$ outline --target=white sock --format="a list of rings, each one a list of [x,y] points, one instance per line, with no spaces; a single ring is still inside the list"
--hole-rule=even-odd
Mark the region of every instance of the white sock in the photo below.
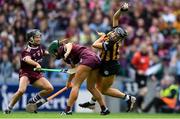
[[[7,110],[12,110],[13,107],[10,105],[9,104],[7,108],[9,109]]]
[[[126,101],[130,99],[130,96],[126,94],[124,100]]]
[[[92,104],[96,103],[96,100],[95,100],[92,98],[91,97],[90,104]]]

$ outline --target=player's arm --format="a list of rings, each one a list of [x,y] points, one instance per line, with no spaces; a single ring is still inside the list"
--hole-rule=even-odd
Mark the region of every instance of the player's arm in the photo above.
[[[129,10],[128,9],[128,3],[124,3],[122,7],[118,10],[116,12],[113,16],[113,28],[118,26],[119,24],[119,18],[122,12]]]
[[[33,60],[32,60],[30,56],[25,56],[23,59],[23,61],[27,63],[36,67],[37,68],[41,68],[41,65],[37,62]]]
[[[113,16],[113,28],[118,26],[119,22],[118,24],[119,20],[119,17],[121,13],[121,9],[120,9],[117,11],[116,12]]]
[[[75,75],[76,74],[70,74],[67,81],[66,86],[67,87],[69,88],[71,86],[71,82]],[[71,64],[71,67],[73,68],[77,67],[73,64]]]
[[[64,55],[64,59],[66,59],[70,53],[72,49],[72,45],[73,47],[72,43],[67,43],[66,45],[65,43],[65,47],[64,45],[66,53]]]
[[[104,34],[100,36],[100,38],[95,41],[92,45],[92,47],[99,49],[102,49],[103,47],[103,41],[106,35]]]

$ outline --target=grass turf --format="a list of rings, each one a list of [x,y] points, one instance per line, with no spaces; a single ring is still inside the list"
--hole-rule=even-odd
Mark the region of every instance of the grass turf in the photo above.
[[[58,112],[40,112],[36,114],[23,112],[14,112],[8,115],[6,115],[1,112],[0,117],[0,118],[4,118],[8,119],[12,118],[21,119],[25,118],[32,119],[56,119],[61,118],[61,119],[65,118],[82,119],[99,119],[97,118],[106,119],[104,118],[109,119],[180,119],[180,114],[148,114],[142,113],[144,114],[130,113],[113,113],[109,115],[104,116],[100,115],[97,113],[75,113],[72,115],[60,115],[60,113]]]

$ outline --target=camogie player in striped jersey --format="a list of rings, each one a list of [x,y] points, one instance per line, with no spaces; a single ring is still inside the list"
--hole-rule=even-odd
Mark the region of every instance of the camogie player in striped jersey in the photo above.
[[[127,36],[127,32],[122,28],[118,26],[118,22],[121,12],[127,11],[128,9],[128,4],[126,3],[114,14],[113,19],[113,30],[111,31],[107,34],[102,33],[98,33],[99,36],[100,34],[100,38],[94,42],[92,46],[95,48],[100,50],[101,54],[100,53],[101,62],[100,75],[97,82],[97,87],[101,92],[102,94],[114,97],[123,99],[127,101],[127,103],[128,107],[127,112],[131,111],[136,101],[136,98],[127,94],[123,93],[117,89],[111,87],[117,74],[120,68],[120,64],[118,63],[120,52],[119,54],[119,50],[122,44],[122,42]],[[87,108],[94,108],[95,104],[96,101],[94,97],[92,97],[91,101],[83,103],[84,104],[79,104],[80,107]]]

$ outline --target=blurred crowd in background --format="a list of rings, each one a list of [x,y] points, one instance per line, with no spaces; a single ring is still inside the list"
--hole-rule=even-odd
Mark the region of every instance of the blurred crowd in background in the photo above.
[[[0,0],[0,80],[1,84],[18,84],[18,71],[20,67],[20,52],[26,43],[25,34],[28,29],[36,28],[41,30],[42,34],[42,46],[43,44],[46,48],[50,42],[58,39],[69,38],[71,42],[74,42],[91,48],[91,44],[98,38],[97,31],[106,33],[112,29],[112,17],[116,10],[118,10],[123,2],[123,0]],[[134,78],[130,70],[133,65],[132,61],[134,54],[140,51],[146,52],[149,59],[148,67],[161,63],[162,67],[154,75],[148,76],[148,80],[159,82],[161,89],[164,85],[175,85],[180,83],[180,0],[127,0],[130,6],[128,12],[122,14],[119,20],[122,27],[126,28],[128,32],[128,37],[126,41],[124,41],[123,46],[120,50],[121,54],[119,61],[122,67],[119,73],[120,77]],[[44,58],[42,66],[49,68],[64,68],[67,66],[61,61],[55,61],[48,56]],[[57,82],[63,86],[68,74],[52,73],[46,73],[47,78],[52,82]],[[165,83],[161,80],[168,80],[168,83]],[[178,93],[173,96],[177,99]],[[180,108],[180,106],[175,108]]]

